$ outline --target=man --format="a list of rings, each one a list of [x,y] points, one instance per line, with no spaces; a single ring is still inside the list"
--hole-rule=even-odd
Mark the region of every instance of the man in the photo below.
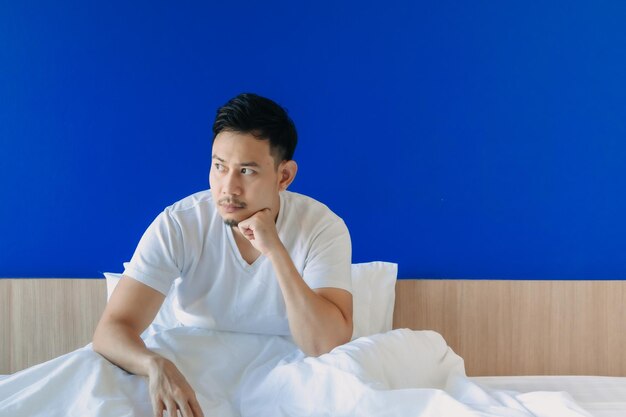
[[[284,109],[269,99],[252,94],[241,94],[219,108],[213,128],[212,164],[209,177],[210,189],[190,196],[165,209],[147,229],[108,304],[94,334],[93,349],[130,373],[147,376],[154,413],[160,417],[165,410],[173,417],[178,409],[183,417],[203,416],[193,389],[172,362],[147,349],[140,335],[154,318],[175,279],[181,277],[174,289],[178,298],[177,318],[184,325],[231,331],[289,335],[305,354],[317,356],[349,341],[352,333],[351,242],[344,222],[322,204],[304,196],[286,191],[296,175],[298,165],[292,160],[297,140],[296,128]]]

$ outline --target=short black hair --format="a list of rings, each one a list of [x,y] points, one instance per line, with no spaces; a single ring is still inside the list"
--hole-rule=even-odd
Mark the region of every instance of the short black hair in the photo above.
[[[242,93],[233,98],[217,110],[217,114],[213,127],[213,141],[221,131],[230,131],[253,134],[258,139],[270,141],[270,151],[274,157],[277,164],[285,160],[292,160],[297,142],[297,132],[294,124],[285,109],[270,99],[251,93]]]

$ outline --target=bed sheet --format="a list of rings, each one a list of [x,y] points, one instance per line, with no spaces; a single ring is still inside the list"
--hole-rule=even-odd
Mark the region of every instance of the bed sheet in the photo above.
[[[626,417],[626,377],[576,376],[504,376],[502,377],[474,377],[470,379],[490,389],[499,390],[511,390],[519,392],[546,391],[567,391],[581,407],[597,417]]]
[[[463,360],[450,349],[443,338],[435,332],[402,329],[357,339],[317,358],[304,356],[289,339],[277,336],[249,335],[185,327],[178,327],[155,334],[146,339],[147,345],[176,364],[195,390],[204,414],[225,417],[308,417],[316,416],[355,417],[385,416],[390,417],[445,417],[590,417],[568,394],[557,392],[538,392],[520,393],[483,387],[465,376]],[[152,416],[146,378],[127,373],[86,347],[0,380],[0,416],[62,417],[126,417]]]

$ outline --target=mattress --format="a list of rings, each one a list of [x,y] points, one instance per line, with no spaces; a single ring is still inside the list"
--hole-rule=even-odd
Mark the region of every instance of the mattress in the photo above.
[[[521,392],[542,391],[564,391],[569,393],[578,404],[596,417],[626,417],[626,377],[573,376],[503,376],[501,377],[474,377],[469,379],[488,388],[500,390],[512,390]]]

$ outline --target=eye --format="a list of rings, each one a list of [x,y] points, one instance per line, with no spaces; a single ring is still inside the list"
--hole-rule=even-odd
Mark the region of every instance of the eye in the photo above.
[[[242,168],[241,171],[242,174],[245,175],[251,175],[255,173],[255,171],[249,168]]]
[[[225,171],[225,167],[220,163],[214,163],[214,168],[215,166],[216,171],[220,172],[224,172]]]

